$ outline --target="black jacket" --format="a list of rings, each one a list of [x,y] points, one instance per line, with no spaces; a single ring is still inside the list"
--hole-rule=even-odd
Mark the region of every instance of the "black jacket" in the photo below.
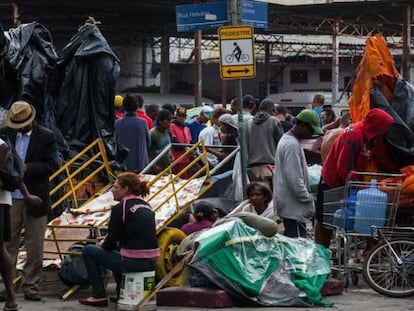
[[[35,123],[34,124],[27,152],[26,159],[24,160],[27,170],[24,176],[24,181],[30,193],[39,196],[43,201],[41,206],[35,206],[27,203],[27,213],[34,217],[39,217],[47,215],[50,209],[49,186],[49,176],[58,169],[57,157],[57,149],[55,137],[53,132]],[[0,135],[3,134],[7,136],[12,144],[15,145],[17,131],[6,127],[0,129]]]
[[[102,246],[105,249],[109,251],[121,248],[133,250],[154,250],[158,249],[157,237],[156,232],[155,215],[147,202],[137,198],[132,199],[127,199],[125,207],[125,217],[123,217],[123,201],[113,207],[111,211],[111,216],[108,228],[108,234]]]

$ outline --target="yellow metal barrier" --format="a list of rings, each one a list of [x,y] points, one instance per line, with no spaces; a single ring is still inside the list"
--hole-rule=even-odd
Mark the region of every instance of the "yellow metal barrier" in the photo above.
[[[175,210],[171,217],[157,228],[157,235],[167,228],[169,224],[182,215],[188,208],[194,200],[201,196],[211,188],[212,184],[206,149],[202,141],[191,147],[168,167],[150,180],[148,184],[150,188],[163,177],[165,184],[145,199],[151,204],[155,213],[161,209],[173,199],[175,203]],[[93,195],[86,202],[81,202],[79,192],[85,184],[97,181],[95,177],[104,175],[108,182],[96,194],[103,194],[111,189],[115,177],[110,168],[103,143],[101,139],[97,139],[64,165],[50,177],[50,182],[58,184],[50,192],[53,210],[66,200],[70,200],[75,210],[94,199]],[[45,258],[54,255],[62,259],[64,255],[68,254],[66,246],[75,242],[95,242],[96,240],[87,238],[89,230],[93,230],[96,237],[100,237],[101,229],[106,228],[109,217],[98,224],[90,225],[71,225],[49,224],[48,228],[51,232],[50,238],[45,238],[45,244],[49,243],[49,250],[44,249]],[[196,193],[195,197],[181,206],[179,198],[187,186],[203,174],[204,176],[202,189]],[[184,168],[176,176],[172,173],[175,166],[179,164],[185,157],[193,154],[199,149],[198,155]],[[66,300],[80,287],[75,285],[61,297]],[[174,260],[168,253],[168,257],[163,263],[171,267]],[[185,179],[179,178],[189,170],[193,170],[191,178]],[[77,230],[63,237],[62,236],[65,230]],[[156,199],[160,194],[164,194],[162,202]],[[169,194],[165,196],[165,190],[171,190]],[[87,154],[87,160],[82,161]],[[51,244],[54,245],[51,251]]]
[[[150,205],[160,194],[171,186],[173,190],[163,201],[159,202],[156,206],[152,206],[155,213],[158,211],[173,198],[175,200],[176,210],[174,214],[161,226],[156,229],[158,234],[172,222],[182,215],[188,208],[194,200],[187,202],[184,206],[180,206],[178,198],[187,185],[191,184],[192,181],[204,173],[205,177],[203,187],[195,199],[201,196],[211,188],[212,184],[206,149],[202,140],[187,150],[185,153],[178,158],[169,166],[153,178],[148,184],[149,188],[163,177],[167,176],[167,182],[157,191],[151,194],[146,200]],[[183,159],[196,152],[198,149],[200,154],[194,158],[188,165],[175,175],[172,173],[175,166],[179,164]],[[186,179],[179,187],[175,187],[177,182],[183,174],[192,169],[193,173],[190,178]]]
[[[49,196],[51,200],[51,206],[52,210],[56,208],[66,200],[70,200],[74,208],[79,208],[81,200],[79,193],[83,188],[89,184],[93,185],[97,182],[99,177],[107,183],[90,196],[83,204],[85,204],[92,200],[96,194],[104,193],[110,189],[115,179],[115,177],[111,170],[107,157],[104,145],[101,139],[97,139],[89,145],[61,167],[53,174],[49,178],[51,185],[56,184],[49,192]],[[49,254],[56,255],[61,259],[68,253],[66,249],[62,249],[62,245],[69,244],[76,242],[96,242],[96,240],[86,238],[91,229],[95,232],[96,237],[100,236],[101,228],[106,226],[107,219],[104,222],[93,226],[69,226],[55,225],[51,224],[47,226],[51,231],[51,238],[45,238],[45,245],[50,241],[54,246],[56,250],[50,250],[44,249],[43,254]],[[59,230],[76,230],[77,234],[74,235],[85,234],[83,239],[74,237],[69,238],[63,238],[58,236]],[[80,286],[75,285],[62,296],[63,299],[70,297]],[[15,285],[22,280],[22,276],[20,273],[13,281]]]
[[[108,190],[111,186],[115,178],[110,167],[102,140],[98,138],[61,167],[53,174],[49,178],[51,185],[56,179],[58,183],[54,188],[50,190],[49,194],[52,201],[51,206],[52,210],[63,203],[66,199],[70,198],[75,208],[79,208],[79,204],[78,191],[86,184],[92,182],[97,178],[99,173],[105,174],[108,182],[98,193],[102,193]],[[64,194],[55,200],[53,200],[55,194],[57,194],[59,190],[63,190]],[[86,161],[82,161],[82,159],[87,153],[92,154]],[[88,201],[92,199],[91,196]]]

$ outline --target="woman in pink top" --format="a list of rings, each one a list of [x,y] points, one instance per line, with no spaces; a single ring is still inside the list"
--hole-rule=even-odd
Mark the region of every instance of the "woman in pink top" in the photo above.
[[[213,206],[206,202],[199,202],[194,209],[193,217],[190,217],[190,222],[183,225],[181,229],[184,233],[188,235],[192,233],[206,229],[211,228],[213,224],[218,217],[218,211]]]
[[[178,107],[175,114],[175,118],[172,122],[170,126],[171,136],[172,143],[190,144],[191,140],[191,134],[189,128],[184,126],[184,123],[186,119],[186,109],[183,107]],[[190,155],[185,156],[178,164],[174,166],[173,171],[174,174],[177,174],[181,171],[190,163],[192,159]],[[187,148],[180,146],[173,146],[171,150],[173,157],[174,161],[186,152]],[[191,177],[191,173],[189,169],[180,177],[187,178]]]

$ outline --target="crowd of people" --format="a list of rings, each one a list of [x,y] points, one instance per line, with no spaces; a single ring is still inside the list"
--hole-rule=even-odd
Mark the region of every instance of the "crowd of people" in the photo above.
[[[306,225],[315,215],[315,201],[309,185],[307,168],[309,163],[303,149],[302,141],[318,137],[322,145],[317,151],[321,163],[325,161],[336,138],[351,129],[351,121],[348,112],[337,118],[333,109],[325,104],[325,97],[321,94],[315,94],[311,109],[304,109],[294,118],[285,107],[276,104],[268,98],[259,102],[251,95],[243,95],[242,102],[243,134],[248,167],[253,180],[266,184],[272,193],[272,198],[269,202],[275,214],[283,219],[285,226],[285,235],[292,237],[303,237],[307,236]],[[180,158],[180,162],[173,169],[176,174],[191,162],[191,155],[182,157],[187,147],[173,146],[170,152],[160,153],[169,143],[177,143],[187,145],[194,144],[202,139],[207,146],[209,164],[212,168],[228,156],[232,149],[213,147],[215,146],[237,146],[240,142],[237,108],[237,98],[231,99],[229,111],[222,107],[214,109],[208,106],[202,106],[199,114],[188,120],[185,107],[175,107],[170,104],[163,105],[158,113],[153,115],[154,128],[141,126],[138,134],[131,131],[131,126],[124,127],[121,125],[128,122],[143,123],[137,111],[142,108],[142,96],[127,95],[124,99],[124,113],[122,117],[117,110],[116,133],[118,143],[127,142],[126,147],[132,151],[124,162],[128,170],[140,171],[143,167],[129,163],[131,158],[138,163],[140,157],[146,163],[158,157],[158,161],[153,166],[152,173],[158,173],[162,171],[175,160]],[[323,204],[321,198],[316,206],[316,231],[317,241],[326,246],[329,246],[319,236],[327,236],[320,224]],[[230,160],[216,172],[221,173],[233,169],[234,161]],[[345,173],[352,169],[367,169],[354,164],[360,160],[351,163],[344,169]],[[324,180],[329,178],[326,168],[319,189],[326,189]],[[143,144],[144,140],[146,148],[140,148],[140,152],[135,152],[137,144]],[[191,169],[180,176],[186,178],[191,177]],[[363,143],[359,142],[362,147],[367,148]],[[131,102],[136,104],[131,108]]]
[[[310,191],[307,174],[308,160],[301,145],[302,140],[318,137],[322,145],[317,151],[320,164],[326,161],[332,145],[338,136],[352,129],[350,117],[348,113],[337,118],[332,108],[326,104],[323,94],[315,94],[312,103],[312,108],[303,110],[294,118],[285,107],[276,104],[269,99],[265,99],[259,102],[251,95],[245,95],[242,99],[243,134],[248,167],[254,180],[266,183],[272,191],[272,202],[275,213],[284,218],[286,230],[285,234],[293,237],[306,236],[305,223],[314,216],[315,210],[313,195]],[[147,110],[152,111],[151,116],[152,123],[143,122],[142,116],[143,98],[135,95],[127,95],[123,100],[124,111],[120,114],[120,97],[114,98],[117,109],[116,133],[117,141],[131,151],[124,162],[128,170],[141,171],[148,162],[158,157],[158,161],[152,167],[152,173],[159,173],[169,166],[174,160],[180,158],[180,162],[174,166],[173,172],[177,174],[192,161],[192,155],[181,157],[188,147],[173,145],[170,151],[160,155],[164,148],[172,142],[187,146],[202,140],[207,146],[209,166],[213,167],[228,156],[232,149],[227,148],[217,148],[213,146],[237,146],[240,142],[236,98],[231,100],[229,110],[223,107],[214,109],[208,106],[203,106],[198,115],[188,120],[185,107],[166,104],[158,111],[149,106]],[[344,169],[344,174],[352,169],[368,169],[357,164],[360,159],[356,159]],[[233,169],[234,161],[230,159],[217,172],[221,173]],[[316,218],[317,240],[319,241],[320,231],[319,226],[321,211],[317,207]],[[324,178],[329,180],[328,174],[334,170],[325,170],[320,189],[326,189]],[[185,179],[191,176],[191,169],[180,175]],[[366,144],[359,142],[359,146],[353,148],[352,152],[359,148],[368,148]],[[323,206],[320,201],[316,206]],[[150,124],[155,125],[151,129]]]
[[[245,212],[268,218],[283,224],[283,234],[289,237],[307,237],[307,223],[314,221],[315,241],[329,248],[332,233],[323,226],[323,191],[344,185],[351,170],[393,172],[397,170],[390,160],[382,134],[393,123],[393,118],[386,112],[376,108],[371,110],[362,121],[353,124],[348,112],[337,118],[331,108],[324,106],[324,97],[319,94],[314,97],[312,108],[302,110],[294,118],[285,107],[277,105],[267,98],[258,103],[252,95],[244,95],[242,101],[247,163],[252,177],[246,189],[246,199],[230,213]],[[237,146],[240,142],[236,98],[231,101],[230,108],[203,106],[194,118],[187,118],[187,108],[170,104],[144,106],[142,96],[128,94],[124,97],[115,96],[115,140],[128,149],[128,154],[123,163],[127,171],[118,175],[112,190],[115,200],[120,202],[112,210],[107,235],[100,245],[89,245],[84,248],[83,254],[92,287],[92,296],[78,300],[84,305],[103,306],[108,304],[103,281],[102,268],[112,270],[117,284],[117,295],[114,299],[118,299],[122,272],[154,271],[159,252],[155,227],[155,217],[151,207],[144,199],[150,190],[138,175],[154,158],[158,160],[152,168],[152,174],[163,172],[175,159],[180,159],[173,172],[177,174],[192,161],[194,155],[183,156],[188,147],[202,139],[207,146],[208,163],[212,168],[228,156],[232,150],[221,146]],[[6,128],[0,130],[0,168],[12,146],[16,151],[23,164],[24,180],[17,191],[12,192],[0,187],[0,221],[3,229],[0,233],[0,271],[6,289],[0,297],[6,303],[6,310],[18,310],[11,281],[16,275],[15,267],[21,239],[21,228],[25,228],[24,242],[28,251],[23,273],[23,287],[26,300],[41,301],[39,285],[43,251],[43,241],[50,204],[48,197],[49,177],[57,167],[56,158],[56,142],[52,133],[35,122],[36,109],[27,102],[19,101],[13,103],[6,117]],[[212,204],[200,204],[179,228],[188,234],[212,227],[221,214]],[[312,138],[321,141],[318,151],[323,166],[317,199],[311,191],[308,176],[308,161],[301,142]],[[229,160],[217,173],[232,170],[234,163]],[[162,151],[170,143],[179,143],[166,152]],[[179,177],[190,178],[192,171],[188,170]]]
[[[308,237],[307,225],[313,222],[316,242],[329,248],[332,232],[323,226],[323,191],[344,185],[351,170],[395,172],[396,168],[392,165],[382,136],[394,119],[386,112],[376,108],[371,110],[361,122],[352,123],[349,113],[344,113],[337,119],[331,107],[324,107],[324,95],[316,94],[311,108],[301,110],[294,118],[285,107],[277,105],[268,99],[258,102],[249,94],[242,98],[244,128],[247,162],[252,178],[246,188],[245,199],[225,217],[237,217],[239,212],[266,218],[277,224],[278,232],[292,238]],[[138,174],[152,159],[158,159],[151,173],[163,172],[175,159],[181,159],[173,172],[177,174],[191,162],[193,155],[183,156],[189,146],[203,140],[207,147],[209,166],[214,167],[230,153],[229,149],[220,146],[237,146],[240,142],[236,99],[232,99],[229,110],[223,107],[214,109],[208,106],[202,107],[198,115],[188,120],[186,107],[165,104],[159,111],[152,106],[146,112],[153,111],[146,119],[142,117],[142,97],[127,94],[122,100],[122,109],[119,103],[120,98],[115,98],[116,112],[116,141],[128,148],[130,152],[124,162],[128,172],[119,174],[112,190],[114,197],[119,203],[112,210],[107,236],[101,245],[89,245],[84,249],[83,254],[92,287],[92,296],[79,300],[83,305],[106,306],[108,302],[104,286],[102,268],[112,270],[117,284],[117,296],[115,300],[119,298],[120,279],[122,272],[154,270],[159,251],[157,243],[154,214],[150,206],[143,199],[149,190]],[[201,202],[194,206],[192,213],[184,215],[178,227],[188,235],[213,227],[222,213],[210,202]],[[319,154],[320,162],[323,166],[317,195],[311,192],[308,175],[309,162],[305,154],[302,141],[310,139],[320,142],[314,151]],[[221,167],[218,173],[234,169],[231,161]],[[171,143],[179,143],[167,152],[163,152],[164,148]],[[185,178],[191,177],[191,169],[179,176]]]

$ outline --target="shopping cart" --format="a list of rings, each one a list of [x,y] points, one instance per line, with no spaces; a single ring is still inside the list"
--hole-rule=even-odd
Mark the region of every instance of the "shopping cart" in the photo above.
[[[362,272],[362,267],[358,250],[360,245],[364,244],[371,235],[371,227],[393,227],[395,222],[398,201],[401,189],[402,175],[395,174],[358,172],[352,172],[345,186],[328,190],[324,192],[324,204],[323,223],[324,227],[335,231],[334,240],[332,262],[332,270],[343,277],[345,287],[348,287],[350,279],[354,285],[358,284],[358,273]]]

